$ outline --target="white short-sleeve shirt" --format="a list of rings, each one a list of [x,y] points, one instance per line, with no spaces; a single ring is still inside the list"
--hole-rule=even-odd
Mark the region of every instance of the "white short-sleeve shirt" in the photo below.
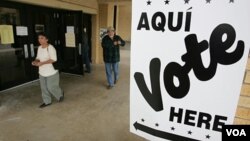
[[[51,45],[49,43],[49,46],[45,48],[44,48],[41,46],[38,47],[37,55],[36,59],[40,60],[40,62],[43,62],[48,60],[51,59],[55,61],[57,61],[57,57],[55,48]],[[52,64],[45,64],[39,67],[39,74],[44,77],[47,77],[53,75],[59,71],[57,70],[55,70]]]

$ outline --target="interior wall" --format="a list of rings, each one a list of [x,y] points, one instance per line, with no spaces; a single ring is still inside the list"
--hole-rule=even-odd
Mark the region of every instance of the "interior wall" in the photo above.
[[[107,28],[109,26],[113,26],[113,17],[114,19],[113,15],[114,5],[112,4],[99,4],[99,16],[100,24],[100,28]]]
[[[97,0],[44,0],[13,0],[11,1],[16,1],[24,3],[43,6],[57,8],[75,10],[80,10],[84,12],[85,13],[94,14],[92,17],[92,36],[92,63],[101,63],[102,61],[102,52],[100,36],[99,37],[100,32],[100,28],[105,28],[109,26],[113,26],[114,12],[114,3],[113,2],[105,3],[98,4]],[[124,40],[129,41],[131,40],[131,2],[123,2],[118,4],[117,15],[117,27],[116,31]]]
[[[97,14],[98,12],[98,5],[97,0],[10,0],[13,1],[20,2],[30,4],[42,6],[57,8],[62,9],[79,10],[83,11],[85,13],[93,14]]]
[[[241,124],[250,125],[250,55],[247,63],[245,77],[242,85],[240,98],[239,99],[237,110],[234,122],[234,124]]]
[[[117,23],[118,23],[117,28],[117,34],[118,34],[126,41],[131,41],[131,29],[132,13],[132,7],[131,3],[129,4],[123,5],[119,5],[118,9],[117,20],[118,20]]]
[[[108,4],[100,4],[99,7],[99,24],[100,28],[103,28],[107,26],[108,20]]]
[[[114,27],[113,25],[114,15],[114,5],[115,4],[112,3],[108,4],[108,11],[107,15],[108,15],[107,27],[111,26]]]
[[[108,10],[109,12],[108,7],[109,9],[108,4],[99,4],[99,13],[98,11],[99,15],[98,13],[99,19],[99,25],[97,31],[98,29],[99,35],[97,39],[97,40],[99,47],[96,48],[96,52],[98,52],[98,56],[96,56],[96,63],[102,63],[103,61],[102,62],[102,57],[103,51],[101,45],[100,30],[102,28],[106,28],[108,23],[108,12],[109,14]]]
[[[91,40],[92,48],[92,63],[99,63],[100,61],[100,54],[101,56],[100,50],[99,31],[99,17],[98,13],[99,13],[98,9],[99,9],[98,5],[97,0],[9,0],[28,4],[36,5],[54,8],[62,9],[75,10],[79,10],[92,15],[92,42]],[[100,21],[105,22],[105,17]],[[104,14],[101,16],[105,16]]]
[[[100,43],[99,28],[99,16],[95,15],[93,15],[92,18],[92,23],[96,23],[98,24],[92,25],[92,63],[97,64],[99,64],[101,59],[102,54],[101,50],[102,51],[100,47]]]

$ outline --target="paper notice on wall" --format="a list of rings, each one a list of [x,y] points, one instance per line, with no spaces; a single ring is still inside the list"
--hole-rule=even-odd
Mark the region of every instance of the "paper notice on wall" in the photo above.
[[[75,42],[75,34],[73,33],[65,33],[65,35],[66,47],[76,47]]]
[[[74,26],[67,26],[66,29],[67,33],[74,33]]]
[[[28,34],[28,28],[25,26],[16,26],[16,35],[19,36],[27,36]]]
[[[0,25],[0,43],[3,44],[9,44],[14,43],[14,40],[13,29],[12,25]]]
[[[45,31],[45,29],[44,25],[40,24],[35,24],[35,32],[37,33],[41,33]]]

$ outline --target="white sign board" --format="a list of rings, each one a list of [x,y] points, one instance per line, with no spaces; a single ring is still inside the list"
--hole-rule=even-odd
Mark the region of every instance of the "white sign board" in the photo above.
[[[28,28],[25,26],[16,26],[16,35],[19,36],[27,36],[28,34]]]
[[[74,26],[67,26],[66,28],[66,32],[69,33],[74,33]]]
[[[226,124],[233,124],[234,119],[246,65],[250,44],[249,36],[250,30],[250,0],[132,0],[132,25],[131,60],[130,93],[130,131],[134,133],[150,140],[192,140],[220,141],[222,133],[222,126]]]

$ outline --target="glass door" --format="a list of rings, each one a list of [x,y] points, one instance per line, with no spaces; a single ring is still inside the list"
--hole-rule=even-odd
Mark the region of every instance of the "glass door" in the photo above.
[[[28,44],[28,38],[27,34],[28,28],[27,26],[23,26],[23,23],[22,16],[25,11],[18,8],[9,8],[5,4],[5,7],[0,7],[0,25],[1,31],[0,35],[1,40],[0,43],[0,91],[34,80],[32,77],[31,64],[30,57],[35,54],[31,54],[29,45]]]
[[[61,50],[63,60],[64,64],[64,68],[63,72],[68,73],[79,75],[83,75],[83,65],[81,49],[82,41],[82,34],[83,30],[82,23],[82,12],[80,11],[63,11],[62,14],[62,24],[60,35],[62,35],[65,37],[61,37],[62,42],[63,44]]]

